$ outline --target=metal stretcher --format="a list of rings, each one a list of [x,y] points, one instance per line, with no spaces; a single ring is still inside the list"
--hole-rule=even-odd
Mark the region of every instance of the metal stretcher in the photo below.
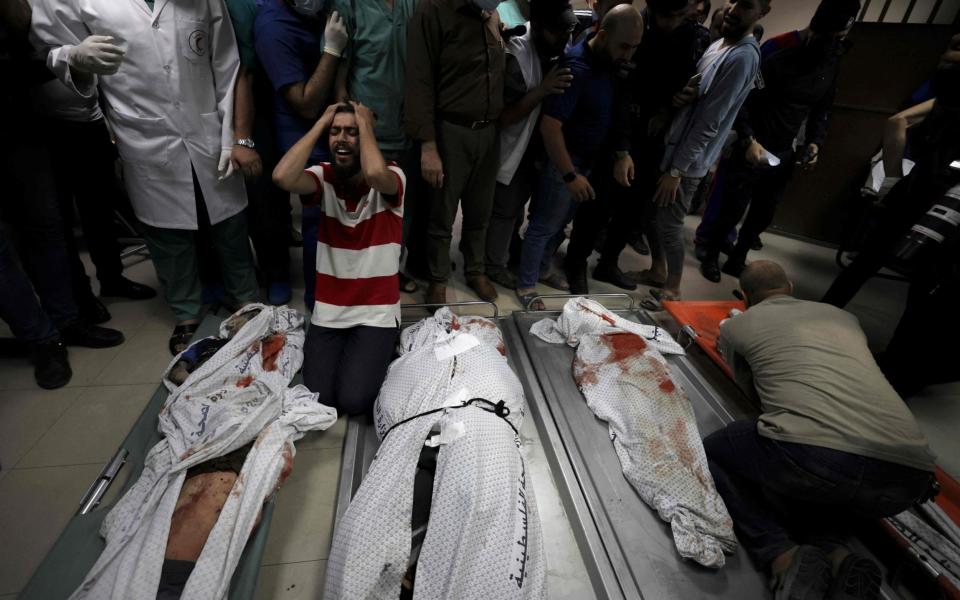
[[[162,439],[156,426],[159,412],[169,393],[162,384],[153,396],[114,456],[105,466],[82,499],[78,510],[19,596],[23,600],[46,600],[66,598],[79,586],[104,549],[106,544],[98,532],[102,522],[115,503],[138,479],[143,469],[145,458],[151,448]],[[229,597],[233,600],[245,600],[253,597],[274,509],[274,500],[264,505],[260,522],[248,541],[232,579]],[[194,339],[216,335],[223,317],[210,315],[204,319]]]
[[[606,597],[596,593],[586,557],[580,552],[583,547],[575,537],[576,529],[567,517],[566,506],[558,490],[546,448],[541,442],[540,429],[531,418],[526,418],[520,431],[525,450],[541,523],[544,549],[548,568],[547,577],[548,598],[552,600],[583,600]],[[336,527],[367,472],[380,444],[372,421],[366,416],[349,418],[346,428],[336,508]],[[403,325],[407,325],[429,315],[429,311],[448,305],[456,314],[487,317],[498,324],[503,334],[508,362],[523,383],[525,391],[528,387],[521,373],[521,362],[526,356],[512,319],[500,316],[495,303],[476,301],[439,305],[405,305]]]

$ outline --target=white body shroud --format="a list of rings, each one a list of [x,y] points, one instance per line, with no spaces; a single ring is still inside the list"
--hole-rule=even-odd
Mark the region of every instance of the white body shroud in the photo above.
[[[480,318],[457,318],[446,308],[401,333],[401,357],[392,363],[374,409],[377,431],[383,442],[362,484],[337,527],[327,567],[325,598],[332,600],[351,598],[395,600],[411,554],[411,515],[414,477],[419,456],[434,425],[440,428],[443,441],[439,448],[430,517],[416,572],[414,599],[515,599],[544,598],[545,567],[540,526],[520,439],[505,420],[519,430],[525,409],[521,384],[506,362],[501,333],[493,322]],[[442,411],[416,418],[389,431],[390,426],[424,412],[445,406],[458,406],[474,397],[503,403],[511,411],[505,419],[485,410],[486,404]]]
[[[594,301],[578,298],[568,301],[557,321],[543,320],[533,325],[531,333],[550,343],[567,343],[578,348],[573,365],[573,374],[590,408],[597,417],[608,423],[610,434],[625,476],[646,503],[656,510],[662,519],[670,523],[675,544],[680,554],[705,566],[719,568],[725,564],[725,553],[737,548],[731,519],[712,479],[691,405],[681,387],[672,381],[669,368],[662,354],[683,354],[683,350],[662,328],[634,323],[611,313]]]
[[[255,440],[230,495],[208,539],[182,594],[183,600],[226,598],[231,578],[265,501],[274,492],[284,463],[283,451],[294,452],[293,442],[309,431],[329,428],[336,420],[336,410],[317,403],[315,395],[302,386],[287,387],[302,363],[304,334],[301,315],[289,308],[251,305],[239,312],[260,309],[261,313],[244,326],[229,342],[178,387],[163,378],[171,392],[159,415],[159,429],[165,436],[147,455],[142,475],[105,518],[101,530],[107,546],[72,598],[123,599],[156,597],[173,511],[189,468],[228,453]],[[167,373],[179,359],[175,357]],[[222,325],[221,336],[228,336]]]

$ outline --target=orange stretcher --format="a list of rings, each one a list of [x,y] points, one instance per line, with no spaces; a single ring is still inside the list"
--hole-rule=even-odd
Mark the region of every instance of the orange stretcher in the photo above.
[[[662,303],[663,308],[674,318],[681,328],[688,326],[693,328],[696,335],[694,341],[729,377],[733,378],[733,373],[717,349],[717,340],[719,336],[720,322],[728,317],[731,309],[746,310],[743,301],[666,301]],[[960,484],[937,466],[935,473],[936,478],[942,488],[934,501],[954,523],[960,525]],[[940,582],[946,597],[952,600],[960,600],[960,593],[942,577]],[[888,533],[900,543],[907,544],[906,540],[888,526]]]
[[[663,308],[679,323],[681,327],[688,326],[692,327],[697,335],[694,340],[703,351],[732,379],[734,374],[722,357],[717,349],[717,340],[719,336],[719,325],[722,320],[728,318],[730,311],[734,309],[745,311],[745,306],[742,301],[734,300],[732,301],[666,301],[662,303]]]

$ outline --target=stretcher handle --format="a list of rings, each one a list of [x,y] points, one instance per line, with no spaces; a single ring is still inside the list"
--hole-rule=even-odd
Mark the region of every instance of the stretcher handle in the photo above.
[[[84,515],[90,512],[99,505],[104,495],[110,487],[120,470],[126,462],[129,452],[124,448],[120,448],[102,470],[95,481],[91,485],[81,500],[80,507],[77,514]]]
[[[524,308],[524,312],[541,312],[539,311],[531,311],[529,307],[537,301],[548,300],[573,299],[582,297],[595,300],[606,299],[619,299],[628,301],[628,310],[632,312],[636,310],[635,299],[628,294],[622,293],[596,293],[594,294],[551,294],[539,295],[532,298],[530,300]]]
[[[422,309],[426,310],[447,307],[451,308],[455,307],[484,306],[492,307],[493,317],[495,319],[500,318],[499,306],[494,302],[479,300],[472,301],[465,301],[449,303],[433,304],[424,303],[406,304],[401,304],[401,310],[408,309]]]

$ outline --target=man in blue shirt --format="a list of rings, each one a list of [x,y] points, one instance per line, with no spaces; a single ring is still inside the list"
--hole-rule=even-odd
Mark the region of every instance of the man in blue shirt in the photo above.
[[[572,84],[563,95],[552,96],[544,101],[540,129],[550,161],[540,178],[529,225],[524,238],[517,295],[525,307],[536,294],[535,286],[544,262],[550,258],[556,249],[556,242],[551,242],[573,217],[578,203],[595,199],[595,193],[587,178],[598,150],[608,135],[613,113],[615,76],[617,68],[629,62],[641,42],[644,28],[641,14],[632,6],[624,4],[611,9],[602,21],[599,32],[571,48],[561,61],[560,66],[570,69],[573,76]]]
[[[256,53],[276,93],[275,98],[276,141],[279,153],[284,154],[308,132],[324,109],[334,98],[334,84],[341,57],[348,40],[347,29],[336,11],[329,15],[323,28],[324,0],[265,0],[255,20],[254,31]],[[317,229],[320,217],[319,207],[311,207],[303,209],[303,270],[305,285],[305,302],[308,307],[313,307]],[[319,143],[310,156],[311,165],[329,160],[329,149]]]

